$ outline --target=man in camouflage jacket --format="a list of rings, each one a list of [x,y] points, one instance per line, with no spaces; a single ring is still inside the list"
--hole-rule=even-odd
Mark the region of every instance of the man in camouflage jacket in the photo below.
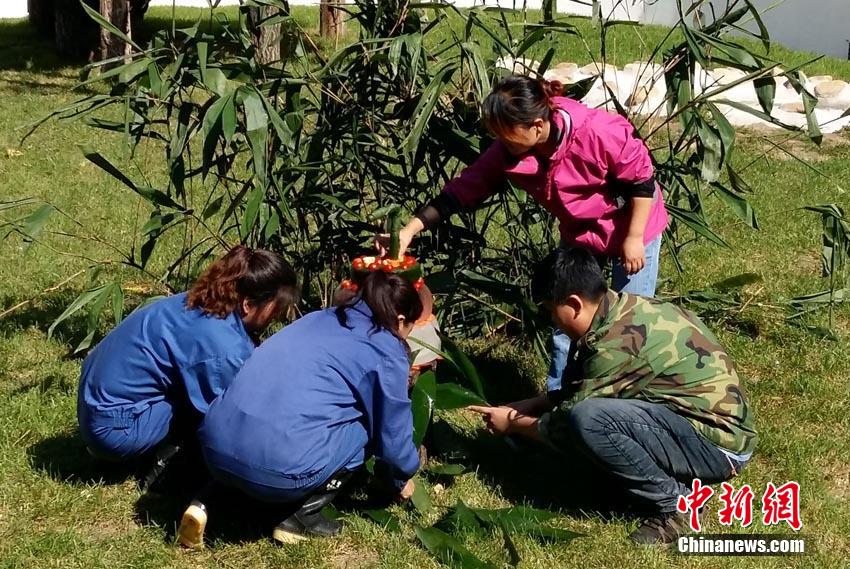
[[[535,295],[551,311],[553,320],[573,341],[560,392],[553,392],[502,407],[471,407],[484,416],[485,423],[492,432],[522,434],[546,442],[567,453],[576,449],[618,480],[637,504],[651,513],[630,537],[638,543],[671,543],[685,530],[684,517],[675,510],[678,496],[687,494],[694,477],[705,483],[721,482],[735,476],[749,461],[757,440],[750,409],[732,361],[705,325],[692,313],[666,302],[608,290],[597,261],[583,249],[558,248],[537,269],[533,284]]]

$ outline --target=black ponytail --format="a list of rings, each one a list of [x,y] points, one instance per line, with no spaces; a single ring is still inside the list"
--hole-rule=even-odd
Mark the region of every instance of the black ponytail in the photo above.
[[[529,127],[538,119],[549,121],[555,108],[554,97],[563,96],[563,85],[557,81],[548,81],[520,75],[511,75],[500,80],[483,102],[483,120],[488,129],[498,136],[510,133],[515,128],[520,126]]]
[[[386,329],[401,339],[398,333],[398,316],[403,316],[408,323],[412,323],[419,319],[424,309],[418,292],[412,283],[406,278],[396,274],[376,271],[367,275],[359,285],[359,293],[347,302],[338,306],[334,311],[341,326],[348,327],[346,310],[350,308],[361,299],[366,302],[372,312],[372,320],[375,331]]]

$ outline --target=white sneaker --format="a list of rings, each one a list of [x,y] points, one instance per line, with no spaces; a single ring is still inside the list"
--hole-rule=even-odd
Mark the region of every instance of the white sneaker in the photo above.
[[[193,500],[183,514],[177,534],[177,539],[179,544],[185,547],[195,549],[202,548],[204,544],[203,541],[204,533],[207,522],[207,514],[204,504],[197,500]]]

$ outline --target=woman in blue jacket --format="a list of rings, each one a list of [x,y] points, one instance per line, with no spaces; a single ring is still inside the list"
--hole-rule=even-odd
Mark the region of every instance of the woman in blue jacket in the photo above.
[[[103,339],[84,361],[79,387],[77,411],[80,433],[91,454],[106,460],[129,459],[168,447],[172,455],[181,440],[192,437],[209,404],[225,389],[254,349],[256,336],[295,301],[296,277],[290,265],[276,253],[237,246],[205,271],[190,291],[156,301],[132,313]]]
[[[364,278],[360,294],[344,305],[308,314],[275,334],[254,352],[223,395],[213,402],[198,432],[203,454],[213,479],[262,501],[293,505],[297,510],[275,527],[273,537],[286,544],[310,536],[336,535],[340,523],[326,519],[319,513],[370,455],[379,459],[402,497],[408,498],[414,490],[410,479],[419,467],[418,453],[412,439],[412,414],[408,392],[409,354],[404,340],[423,311],[420,298],[412,283],[403,277],[378,271]],[[184,514],[178,534],[181,543],[192,548],[202,545],[207,516],[202,500],[194,500]]]

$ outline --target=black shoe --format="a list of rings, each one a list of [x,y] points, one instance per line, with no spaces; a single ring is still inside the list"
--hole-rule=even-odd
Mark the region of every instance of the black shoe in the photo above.
[[[341,530],[342,524],[335,520],[328,519],[322,512],[323,508],[331,503],[346,483],[350,480],[354,473],[350,471],[344,470],[335,475],[321,487],[313,493],[307,499],[297,511],[278,524],[273,531],[273,538],[278,542],[284,544],[291,544],[312,537],[329,537],[337,535]]]
[[[668,513],[666,514],[660,514],[644,519],[639,528],[630,534],[629,538],[637,544],[646,545],[669,544],[674,542],[682,535],[688,532],[689,529],[686,517],[679,513]]]
[[[180,446],[172,444],[165,444],[156,451],[153,457],[153,464],[142,477],[139,483],[139,487],[142,493],[146,493],[152,490],[154,486],[158,483],[174,458],[181,450]]]
[[[320,511],[315,513],[305,513],[300,510],[277,525],[273,531],[273,539],[282,544],[292,544],[313,537],[331,537],[340,533],[342,526],[340,522],[326,518]]]

